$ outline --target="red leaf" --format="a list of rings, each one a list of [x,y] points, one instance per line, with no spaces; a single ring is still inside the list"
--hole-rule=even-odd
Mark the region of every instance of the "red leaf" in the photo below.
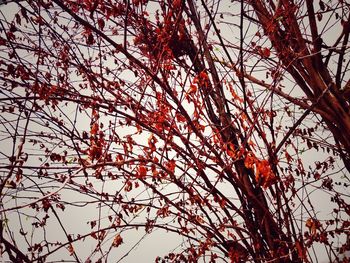
[[[174,173],[176,165],[176,162],[174,160],[170,160],[166,165],[166,167],[171,171],[169,172]]]
[[[270,49],[268,48],[262,48],[261,53],[262,53],[262,57],[266,58],[270,57]]]
[[[97,21],[98,25],[100,30],[103,30],[105,25],[105,23],[103,19],[101,18],[100,17]]]
[[[91,125],[91,130],[90,131],[91,135],[96,135],[99,130],[99,126],[98,123],[94,122],[96,123],[93,123],[92,127]]]
[[[113,247],[117,247],[121,245],[123,242],[123,240],[121,236],[119,235],[121,234],[117,234],[114,239],[112,245]]]
[[[146,177],[147,175],[147,168],[144,166],[142,165],[138,167],[137,177],[138,179],[142,179]]]
[[[74,249],[71,243],[70,245],[69,243],[68,250],[71,256],[72,255],[74,254]]]
[[[92,230],[96,225],[97,224],[96,221],[91,221],[90,224]]]

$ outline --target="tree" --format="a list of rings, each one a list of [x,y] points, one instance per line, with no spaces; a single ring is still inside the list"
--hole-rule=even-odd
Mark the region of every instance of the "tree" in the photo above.
[[[158,229],[182,238],[181,246],[157,258],[155,262],[289,262],[348,261],[346,254],[350,249],[348,192],[350,164],[349,59],[349,4],[345,1],[245,1],[157,1],[41,0],[37,1],[5,1],[2,7],[0,50],[1,86],[1,222],[0,237],[2,253],[15,262],[48,262],[70,258],[76,262],[107,262],[125,259],[140,242],[135,242],[125,254],[120,252],[128,243],[128,232],[139,231],[141,241]],[[80,248],[87,243],[94,245],[90,254]],[[68,222],[65,217],[80,216]]]

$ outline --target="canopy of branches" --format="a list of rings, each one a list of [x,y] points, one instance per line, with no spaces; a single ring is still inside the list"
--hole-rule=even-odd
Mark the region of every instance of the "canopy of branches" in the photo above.
[[[76,262],[136,262],[140,260],[166,262],[348,262],[350,246],[349,172],[350,168],[350,71],[349,62],[350,4],[346,1],[281,0],[277,1],[147,0],[114,1],[110,0],[10,0],[0,2],[0,198],[0,246],[1,256],[14,262],[56,262],[61,259]]]

